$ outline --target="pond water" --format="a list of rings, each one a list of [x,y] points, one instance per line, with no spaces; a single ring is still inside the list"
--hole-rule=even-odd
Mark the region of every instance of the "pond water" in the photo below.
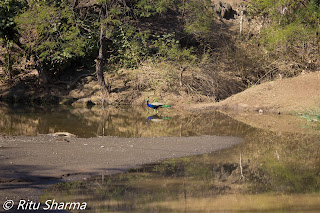
[[[152,110],[141,107],[115,107],[103,108],[99,107],[87,108],[61,108],[39,109],[31,108],[27,109],[20,106],[13,108],[4,107],[0,108],[1,113],[0,118],[0,134],[13,135],[32,135],[47,134],[59,132],[67,132],[80,137],[115,136],[124,137],[148,137],[171,136],[189,136],[212,135],[243,135],[252,128],[250,126],[237,122],[229,117],[218,112],[212,111],[203,113],[195,112],[189,112],[163,109],[157,114]]]
[[[281,130],[281,126],[294,123],[296,118],[287,120],[278,120],[270,115],[256,116],[258,115],[234,116],[247,123],[237,121],[222,113],[214,111],[194,112],[188,112],[171,109],[162,109],[158,115],[154,115],[152,109],[127,107],[117,108],[56,108],[42,110],[36,109],[7,108],[3,107],[0,120],[0,133],[10,135],[34,135],[58,132],[68,132],[80,137],[94,137],[103,135],[125,137],[191,136],[210,135],[226,135],[242,137],[245,142],[228,149],[213,153],[189,157],[171,159],[147,165],[137,169],[132,169],[127,172],[110,176],[97,176],[84,181],[61,183],[54,185],[45,191],[41,198],[43,202],[48,199],[54,199],[59,202],[88,202],[87,212],[244,212],[320,212],[320,136],[303,129],[301,123],[297,126],[304,131],[290,129],[289,133]],[[258,123],[263,120],[269,122],[263,129],[264,124]],[[248,117],[252,118],[254,124],[248,121]],[[281,124],[276,128],[271,127]]]
[[[310,135],[286,133],[276,133],[257,129],[251,130],[243,136],[245,142],[228,149],[208,154],[167,160],[147,165],[137,169],[132,169],[123,174],[117,174],[110,176],[97,176],[85,181],[56,184],[44,193],[41,200],[56,199],[66,202],[87,202],[90,212],[320,212],[320,135]]]

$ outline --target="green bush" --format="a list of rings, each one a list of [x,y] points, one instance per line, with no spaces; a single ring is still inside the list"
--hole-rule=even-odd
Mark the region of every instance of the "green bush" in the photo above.
[[[15,18],[21,11],[26,5],[28,3],[24,0],[2,0],[0,3],[0,44],[4,45],[6,52],[4,55],[5,62],[4,63],[4,70],[6,74],[10,78],[12,78],[13,74],[13,65],[16,61],[16,57],[12,52],[12,48],[14,43],[19,43],[19,35],[16,26]]]
[[[197,61],[197,57],[193,52],[193,48],[186,48],[181,47],[179,41],[174,38],[174,34],[163,34],[162,36],[158,35],[156,39],[154,40],[153,44],[157,49],[156,55],[155,55],[157,59],[175,61],[182,63],[185,62],[193,63]]]
[[[118,26],[113,29],[110,35],[110,39],[109,40],[113,42],[110,44],[109,49],[112,50],[108,60],[108,64],[112,64],[117,67],[124,68],[136,68],[142,61],[146,60],[149,55],[149,51],[147,42],[149,36],[149,32],[141,32],[136,30],[136,28],[131,25],[127,24],[122,25]]]
[[[214,31],[213,26],[214,21],[215,17],[215,12],[213,9],[212,2],[207,0],[203,1],[195,0],[191,1],[185,1],[179,9],[184,12],[185,16],[185,23],[186,21],[185,28],[186,32],[194,35],[199,39],[203,38],[207,38]]]
[[[0,3],[0,38],[5,40],[9,40],[17,42],[18,40],[18,33],[16,27],[16,23],[14,19],[16,15],[18,15],[22,9],[22,8],[26,6],[26,1],[24,0],[2,0]]]
[[[29,9],[19,16],[16,19],[21,34],[25,36],[26,41],[25,44],[27,52],[35,58],[39,66],[44,70],[52,74],[64,70],[73,64],[73,62],[86,57],[86,55],[93,51],[95,47],[94,33],[90,33],[82,27],[83,23],[76,15],[72,9],[66,3],[56,4],[50,4],[46,2],[31,2],[29,5]]]
[[[272,45],[277,44],[283,44],[285,43],[290,44],[290,42],[307,40],[310,39],[310,36],[314,36],[316,31],[318,31],[320,27],[320,14],[319,3],[320,1],[316,0],[309,1],[289,0],[283,0],[279,1],[271,0],[253,0],[249,5],[249,13],[254,16],[259,15],[263,15],[273,21],[264,29],[263,33],[263,37],[267,43]]]

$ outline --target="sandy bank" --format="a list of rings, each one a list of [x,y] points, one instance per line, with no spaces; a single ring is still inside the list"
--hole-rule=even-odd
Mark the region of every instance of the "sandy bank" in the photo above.
[[[170,137],[148,138],[120,138],[114,137],[86,138],[68,138],[43,135],[44,136],[30,137],[23,136],[15,137],[7,137],[1,136],[0,141],[0,153],[1,160],[0,171],[0,203],[7,199],[18,200],[22,198],[27,199],[36,199],[40,194],[40,190],[44,188],[48,185],[60,181],[79,180],[89,176],[103,174],[109,174],[126,171],[127,169],[164,159],[207,153],[227,148],[242,142],[242,139],[233,137],[204,136],[198,137]]]

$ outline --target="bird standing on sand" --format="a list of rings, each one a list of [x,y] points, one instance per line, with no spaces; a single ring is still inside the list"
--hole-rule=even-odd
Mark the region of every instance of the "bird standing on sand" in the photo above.
[[[157,102],[149,103],[148,99],[147,101],[146,99],[147,105],[147,106],[155,110],[157,110],[158,113],[158,108],[161,108],[159,107],[164,108],[169,108],[172,106],[161,103]]]

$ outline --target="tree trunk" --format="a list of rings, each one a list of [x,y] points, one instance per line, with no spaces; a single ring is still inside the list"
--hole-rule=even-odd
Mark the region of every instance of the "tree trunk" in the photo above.
[[[7,72],[8,72],[9,79],[12,79],[12,66],[11,62],[12,64],[11,59],[11,54],[9,50],[8,51],[8,61],[7,66],[8,64],[7,68]]]
[[[96,73],[98,81],[103,92],[103,93],[108,95],[109,93],[109,91],[104,79],[104,72],[105,54],[104,55],[105,49],[105,25],[103,22],[103,21],[105,18],[105,11],[106,9],[104,4],[101,9],[100,22],[101,23],[100,28],[99,51],[98,58],[94,61],[96,61]]]
[[[48,83],[48,77],[46,72],[43,68],[42,65],[37,63],[36,66],[37,72],[38,70],[38,75],[39,85],[42,86],[47,87]]]
[[[183,80],[183,73],[186,69],[186,67],[180,67],[180,71],[179,82],[180,87],[184,86],[183,85],[182,78]]]
[[[7,52],[6,54],[7,58],[5,72],[7,77],[9,77],[9,79],[12,79],[13,75],[12,74],[13,71],[12,66],[13,63],[11,59],[11,48],[9,44],[9,41],[7,41],[6,48],[6,52]]]

